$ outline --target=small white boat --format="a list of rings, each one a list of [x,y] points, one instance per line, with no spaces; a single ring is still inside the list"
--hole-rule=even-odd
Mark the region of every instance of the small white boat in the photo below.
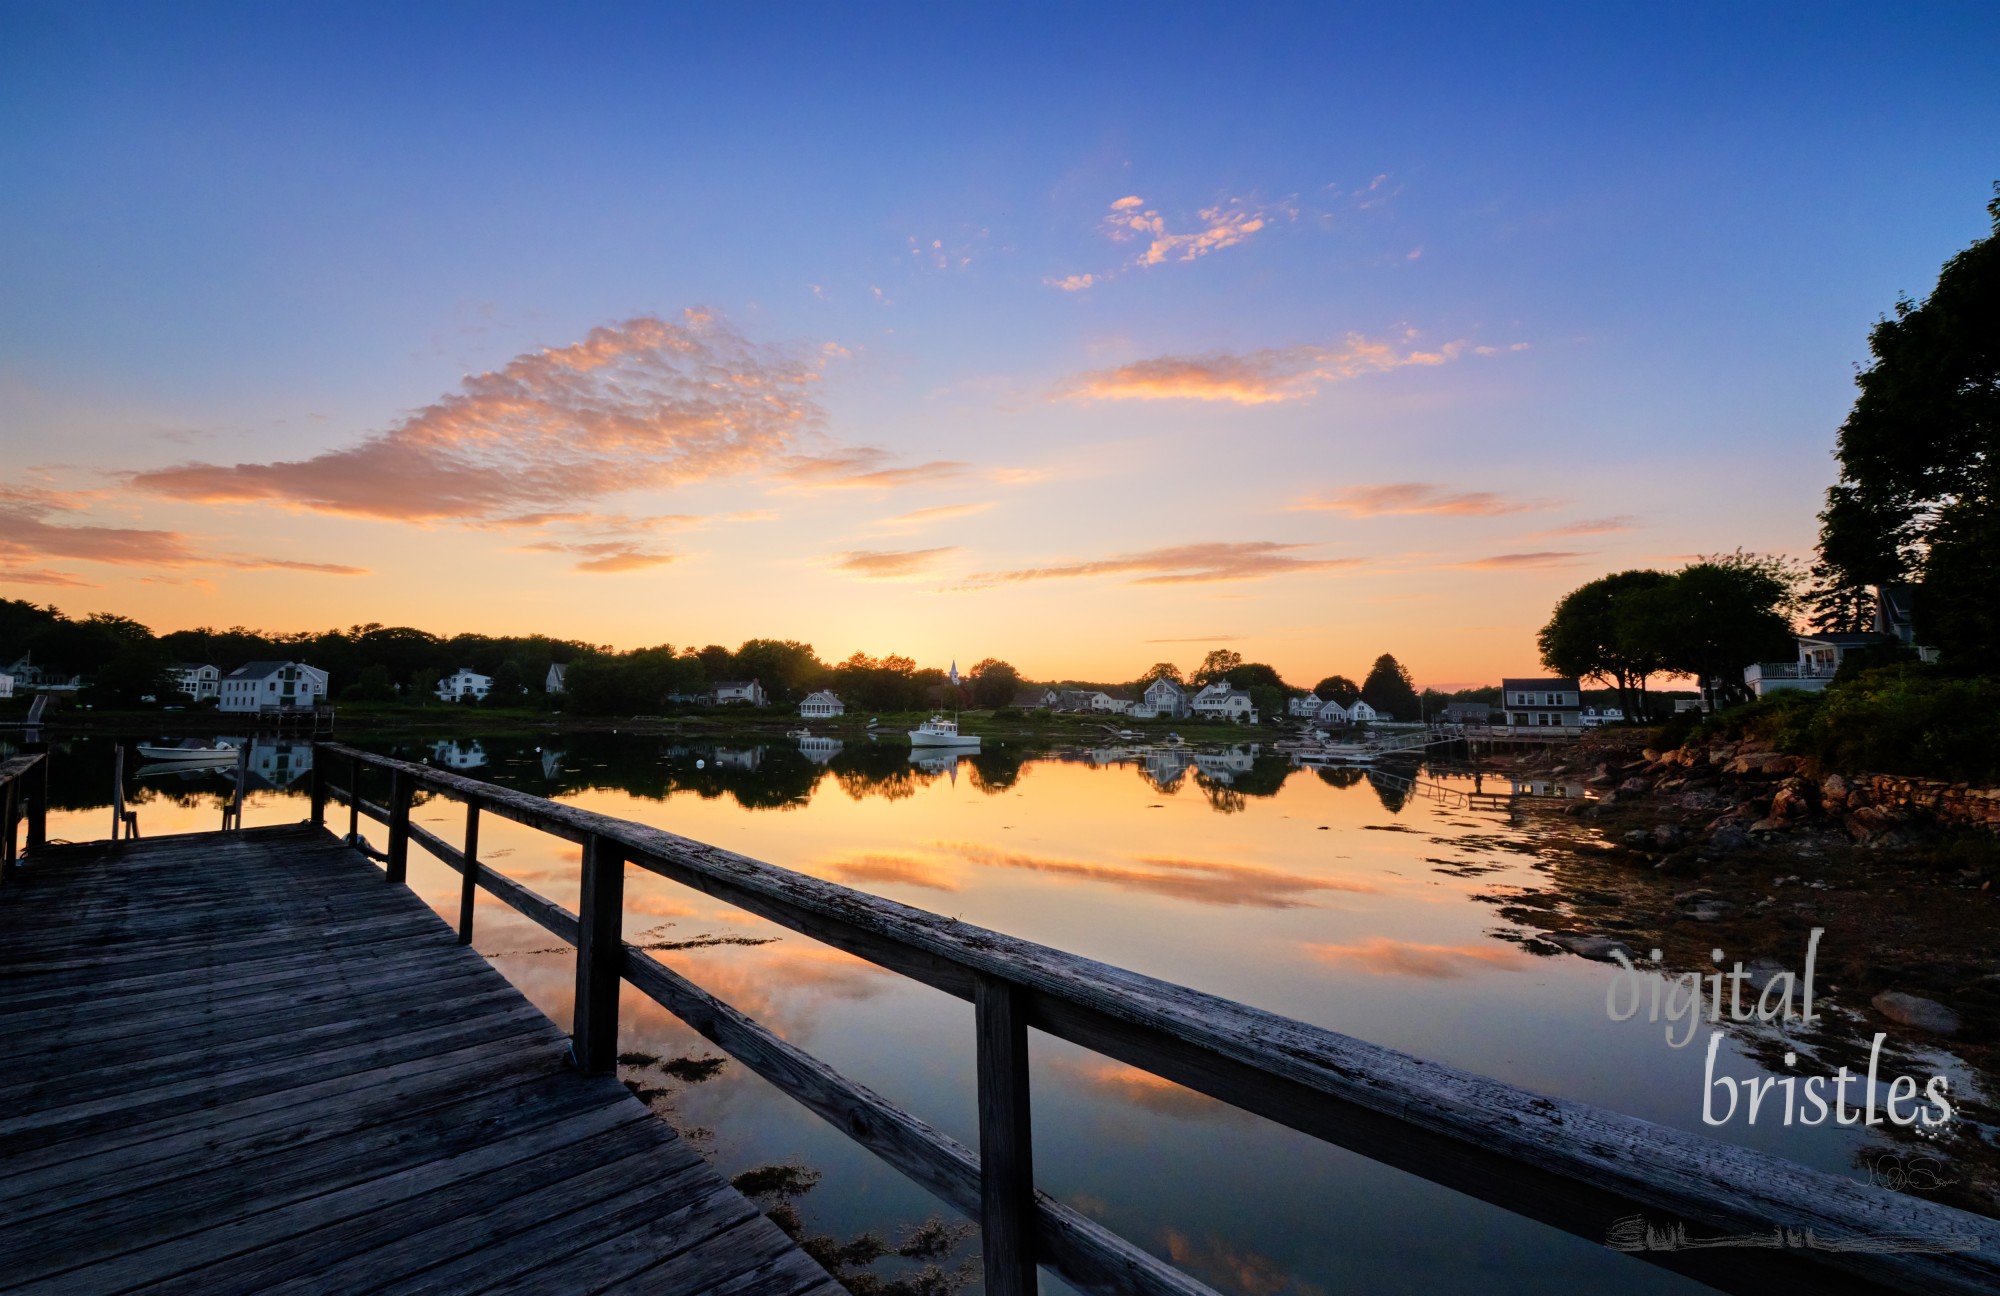
[[[961,735],[956,721],[938,713],[915,729],[908,731],[912,747],[979,747],[981,739],[976,735]]]
[[[786,738],[796,741],[803,741],[814,738],[809,729],[801,728],[786,732]]]
[[[137,750],[142,757],[150,761],[195,762],[213,763],[227,761],[235,761],[238,757],[238,749],[227,745],[208,747],[186,745],[166,747],[138,743]]]

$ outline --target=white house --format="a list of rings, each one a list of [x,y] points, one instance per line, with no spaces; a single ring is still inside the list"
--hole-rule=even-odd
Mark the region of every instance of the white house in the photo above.
[[[1178,719],[1187,717],[1191,713],[1187,694],[1181,686],[1166,678],[1157,678],[1149,685],[1143,694],[1143,706],[1150,708],[1153,716]]]
[[[1745,684],[1759,698],[1784,690],[1819,691],[1831,683],[1846,655],[1857,650],[1903,642],[1892,632],[1879,633],[1830,633],[1795,636],[1797,658],[1795,662],[1756,663],[1744,669]],[[1882,614],[1878,611],[1878,624]]]
[[[472,671],[468,668],[461,668],[453,674],[439,680],[436,687],[436,694],[442,701],[485,701],[491,688],[493,678]]]
[[[175,663],[171,668],[177,689],[196,701],[218,697],[221,674],[218,667],[209,664],[187,663]]]
[[[10,673],[0,672],[0,698],[12,698],[14,694],[15,677]]]
[[[802,718],[813,719],[827,719],[844,715],[845,706],[836,695],[828,690],[820,690],[809,695],[800,703],[799,712]]]
[[[1327,728],[1349,725],[1362,725],[1375,722],[1380,718],[1378,712],[1363,700],[1358,698],[1352,705],[1344,706],[1336,700],[1329,700],[1322,704],[1315,716],[1314,724]]]
[[[219,710],[232,713],[258,713],[269,710],[311,709],[326,697],[326,674],[302,663],[287,661],[254,661],[243,665],[223,676],[218,683]]]
[[[1501,703],[1508,727],[1578,727],[1581,719],[1580,684],[1575,678],[1503,678]]]
[[[767,705],[769,697],[757,679],[747,681],[720,681],[712,689],[711,697],[714,705],[748,705],[760,707]]]
[[[562,695],[566,690],[566,666],[562,664],[550,664],[545,680],[545,692],[550,695]]]
[[[1318,716],[1324,703],[1314,693],[1309,692],[1289,698],[1287,705],[1287,712],[1290,717],[1310,720]]]
[[[1135,704],[1128,699],[1114,697],[1098,690],[1090,695],[1090,709],[1095,712],[1114,714],[1130,714]]]
[[[1249,694],[1236,688],[1224,679],[1207,686],[1197,693],[1190,704],[1193,714],[1205,718],[1257,723],[1257,715]]]

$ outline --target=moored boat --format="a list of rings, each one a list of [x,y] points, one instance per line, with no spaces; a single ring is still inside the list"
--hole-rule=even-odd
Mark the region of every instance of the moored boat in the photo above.
[[[961,735],[956,721],[938,713],[915,729],[908,731],[912,747],[978,747],[981,743],[978,735]]]
[[[137,745],[137,750],[142,757],[150,761],[196,762],[210,762],[233,761],[238,758],[238,748],[229,745],[207,746],[196,746],[190,742],[175,746]]]

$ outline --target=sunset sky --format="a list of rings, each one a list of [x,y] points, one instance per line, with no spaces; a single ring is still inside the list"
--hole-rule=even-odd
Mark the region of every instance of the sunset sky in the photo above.
[[[826,657],[902,651],[928,666],[1000,655],[1032,677],[1119,679],[1226,644],[1304,684],[1393,650],[1424,685],[1457,686],[1535,669],[1533,634],[1560,593],[1603,572],[1738,548],[1806,555],[1869,324],[1983,232],[2000,150],[2000,7],[1969,6],[1103,7],[110,6],[6,2],[0,26],[0,596],[135,616],[160,631],[205,624],[296,630],[371,621],[637,645],[801,638]]]

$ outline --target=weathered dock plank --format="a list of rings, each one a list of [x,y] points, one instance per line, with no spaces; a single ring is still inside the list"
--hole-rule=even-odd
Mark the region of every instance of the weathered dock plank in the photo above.
[[[0,1293],[520,1290],[821,1294],[834,1290],[825,1274],[610,1075],[582,1075],[568,1062],[565,1036],[420,901],[326,833],[301,826],[40,850],[0,894],[0,1045],[11,1062],[0,1078]]]

